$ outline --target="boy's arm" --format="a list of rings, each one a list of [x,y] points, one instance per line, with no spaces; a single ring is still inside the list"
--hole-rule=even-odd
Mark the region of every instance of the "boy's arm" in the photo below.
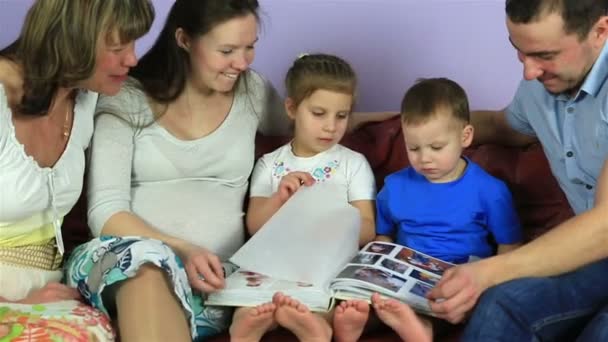
[[[501,254],[506,253],[512,251],[516,249],[522,245],[522,243],[515,243],[513,244],[502,244],[498,245],[497,252],[497,254]]]
[[[374,239],[375,235],[375,214],[374,212],[375,208],[374,201],[368,200],[359,200],[350,202],[351,205],[358,209],[361,217],[361,226],[359,238],[359,246],[363,246]]]
[[[394,241],[394,240],[391,236],[385,235],[376,235],[375,240],[376,241],[384,242],[388,242],[393,243]]]
[[[385,182],[385,185],[378,194],[376,200],[376,236],[374,240],[384,242],[395,242],[394,236],[395,232],[395,226],[388,206],[388,202],[390,197],[389,191],[389,187]]]

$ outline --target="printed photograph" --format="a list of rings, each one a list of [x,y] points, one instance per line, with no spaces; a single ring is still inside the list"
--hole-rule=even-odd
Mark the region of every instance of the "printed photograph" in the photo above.
[[[408,266],[404,263],[390,259],[386,258],[385,258],[381,261],[381,265],[386,268],[397,273],[403,274],[408,270]]]
[[[244,270],[243,270],[236,271],[245,277],[246,285],[248,287],[257,287],[261,286],[264,282],[264,280],[269,278],[268,276],[258,273],[250,271]]]
[[[416,252],[410,249],[406,248],[402,248],[395,257],[397,259],[418,267],[438,275],[442,275],[444,271],[453,266],[444,262]]]
[[[380,255],[375,254],[359,253],[350,261],[350,263],[372,265],[376,263],[382,256]]]
[[[440,277],[436,277],[428,273],[419,271],[414,269],[410,274],[410,277],[417,279],[428,284],[435,287],[436,283],[440,280]]]
[[[417,282],[410,290],[410,293],[414,294],[421,297],[426,297],[426,294],[431,290],[432,286],[429,285],[421,282]]]
[[[339,278],[349,278],[364,281],[373,284],[393,292],[398,292],[403,287],[406,282],[406,280],[391,274],[391,273],[381,270],[369,267],[353,266],[349,266],[342,271],[338,277]]]
[[[368,252],[380,254],[384,254],[386,255],[391,253],[395,246],[381,243],[377,242],[376,242],[372,244],[364,251]]]

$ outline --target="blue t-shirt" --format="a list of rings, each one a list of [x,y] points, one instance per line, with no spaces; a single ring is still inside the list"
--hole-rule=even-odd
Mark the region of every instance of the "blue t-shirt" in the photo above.
[[[376,232],[380,235],[396,236],[396,243],[412,248],[426,254],[454,263],[463,263],[468,261],[470,257],[484,258],[493,255],[492,237],[497,244],[511,244],[520,242],[522,237],[519,223],[510,192],[503,182],[490,175],[466,157],[467,167],[459,179],[445,183],[431,183],[411,167],[406,168],[386,177],[384,186],[377,197],[377,215]]]
[[[594,203],[597,180],[608,154],[608,44],[605,44],[599,56],[577,94],[571,97],[564,94],[555,95],[548,92],[538,80],[525,81],[521,82],[513,100],[506,111],[508,122],[512,128],[522,133],[537,137],[541,143],[553,173],[575,213],[579,214],[594,207]]]

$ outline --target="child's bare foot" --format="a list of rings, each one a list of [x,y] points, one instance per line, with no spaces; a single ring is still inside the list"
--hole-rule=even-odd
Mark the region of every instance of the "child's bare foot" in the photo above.
[[[421,318],[406,304],[393,299],[385,299],[376,293],[372,295],[372,304],[379,319],[394,330],[404,341],[411,342],[431,342],[433,333],[432,326],[430,322]]]
[[[233,316],[233,321],[229,329],[230,333],[231,341],[236,342],[260,341],[263,335],[275,325],[274,314],[277,306],[273,303],[265,303],[255,307],[239,308],[236,310]]]
[[[369,315],[369,305],[367,302],[360,300],[348,300],[340,303],[336,308],[334,314],[333,323],[334,339],[338,342],[344,342],[357,341],[362,334]]]
[[[10,326],[7,324],[0,324],[0,338],[2,338],[6,337],[10,334],[11,330]]]
[[[332,333],[331,328],[325,319],[320,316],[313,313],[304,305],[298,301],[279,292],[273,296],[273,302],[276,306],[275,317],[277,323],[295,334],[299,341],[306,342],[330,342]]]

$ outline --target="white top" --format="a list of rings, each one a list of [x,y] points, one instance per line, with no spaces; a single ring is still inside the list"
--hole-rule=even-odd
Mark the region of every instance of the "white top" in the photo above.
[[[42,167],[30,156],[26,155],[24,147],[16,138],[15,131],[12,121],[12,115],[3,86],[0,83],[0,246],[14,247],[26,245],[31,242],[56,237],[59,249],[63,253],[63,247],[60,228],[61,221],[76,203],[81,193],[85,166],[85,150],[88,146],[93,132],[93,115],[98,93],[87,91],[80,91],[76,98],[73,124],[68,143],[63,153],[53,167]],[[8,265],[0,262],[0,296],[12,301],[24,298],[31,290],[43,287],[47,283],[60,281],[62,274],[61,270],[52,271]]]
[[[58,228],[63,216],[68,213],[77,201],[82,189],[85,160],[84,150],[88,147],[93,131],[93,114],[98,93],[87,91],[80,91],[76,98],[73,125],[67,146],[61,156],[53,167],[42,167],[30,156],[26,155],[24,147],[17,139],[12,121],[12,115],[3,86],[0,83],[0,245],[18,245],[17,239],[35,231],[48,224],[55,224]]]
[[[317,183],[326,182],[331,182],[341,190],[345,202],[351,202],[361,200],[374,200],[376,192],[374,175],[369,164],[363,155],[338,144],[323,152],[311,157],[299,157],[293,154],[290,142],[274,151],[265,155],[257,162],[252,175],[250,197],[269,197],[277,190],[283,176],[293,171],[303,171],[311,174]]]
[[[215,131],[200,139],[186,141],[178,139],[153,120],[153,114],[143,92],[135,88],[132,81],[125,85],[119,94],[113,97],[101,97],[97,108],[96,127],[93,139],[90,164],[88,198],[89,202],[88,219],[90,228],[95,236],[99,236],[104,225],[111,216],[119,212],[133,212],[160,231],[207,248],[223,259],[227,259],[244,243],[243,202],[248,186],[248,178],[253,167],[255,137],[258,127],[263,134],[285,133],[289,126],[282,102],[273,87],[259,75],[250,70],[247,74],[247,82],[239,82],[230,111],[224,121]],[[129,122],[136,122],[145,127],[136,128]]]

